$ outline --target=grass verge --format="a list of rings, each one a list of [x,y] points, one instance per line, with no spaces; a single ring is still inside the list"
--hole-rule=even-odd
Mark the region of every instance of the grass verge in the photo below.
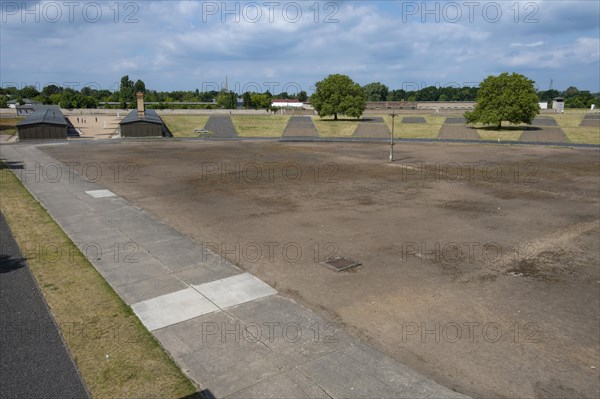
[[[290,118],[290,116],[280,115],[243,115],[239,116],[232,116],[232,122],[236,129],[240,137],[281,137],[283,134]]]
[[[563,127],[563,130],[569,141],[574,143],[595,144],[600,144],[600,128],[596,127]]]
[[[43,208],[29,193],[4,163],[0,162],[0,206],[41,290],[56,322],[93,398],[159,397],[178,398],[192,394],[197,390],[123,301],[118,296]]]
[[[394,120],[394,137],[399,138],[434,138],[438,137],[441,128],[445,121],[446,117],[444,116],[435,116],[423,114],[408,115],[411,117],[423,117],[426,122],[421,124],[417,123],[403,123],[402,119],[407,116],[399,114]],[[392,129],[392,118],[386,115],[384,119],[390,130]]]
[[[161,117],[167,125],[175,137],[198,137],[199,133],[194,133],[195,129],[203,129],[209,117],[210,116],[200,115],[166,115]]]
[[[321,118],[317,116],[312,116],[313,122],[320,137],[352,137],[359,123],[359,121],[355,119],[338,119],[337,121],[332,118]]]

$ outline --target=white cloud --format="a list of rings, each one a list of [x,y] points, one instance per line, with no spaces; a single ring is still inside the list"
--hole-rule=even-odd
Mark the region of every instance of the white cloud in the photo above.
[[[512,43],[511,42],[510,47],[528,47],[530,48],[542,46],[545,43],[542,41],[536,41],[538,42],[530,43]]]

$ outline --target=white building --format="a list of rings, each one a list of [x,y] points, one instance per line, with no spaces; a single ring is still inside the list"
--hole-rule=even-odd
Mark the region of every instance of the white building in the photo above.
[[[272,107],[285,108],[302,108],[304,107],[304,103],[296,99],[272,99]]]

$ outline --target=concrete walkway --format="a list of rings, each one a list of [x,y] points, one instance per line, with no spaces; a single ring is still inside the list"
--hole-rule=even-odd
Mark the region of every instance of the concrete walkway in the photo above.
[[[63,341],[58,328],[53,319],[46,303],[24,259],[3,215],[0,212],[0,398],[88,398],[89,396],[84,383]]]
[[[273,398],[356,398],[360,397],[399,398],[436,398],[465,397],[435,383],[360,341],[305,307],[279,295],[275,289],[230,263],[111,192],[72,173],[67,166],[46,155],[33,144],[0,145],[0,157],[8,163],[27,188],[42,204],[115,290],[153,333],[182,369],[197,383],[216,397]],[[52,174],[44,173],[52,165]]]
[[[219,138],[230,138],[237,137],[237,132],[233,123],[230,116],[210,116],[205,125],[204,129],[214,134],[210,137]]]
[[[319,137],[318,132],[310,116],[291,116],[282,136],[285,137]]]

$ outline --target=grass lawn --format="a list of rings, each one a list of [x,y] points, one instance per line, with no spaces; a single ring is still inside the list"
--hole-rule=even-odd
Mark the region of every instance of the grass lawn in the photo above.
[[[232,121],[237,130],[240,137],[281,137],[289,120],[289,115],[232,115]],[[394,121],[394,135],[398,138],[437,138],[447,116],[424,114],[406,115],[400,114]],[[554,118],[567,136],[569,141],[575,143],[583,143],[600,144],[600,129],[591,127],[578,127],[587,110],[566,110],[565,114],[540,115],[540,117],[546,117]],[[320,137],[352,137],[359,123],[356,119],[342,118],[335,122],[332,118],[320,118],[316,116],[311,116]],[[193,133],[194,129],[203,128],[209,117],[205,115],[171,115],[162,117],[176,137],[198,137],[198,133]],[[518,141],[523,131],[523,125],[512,126],[504,125],[501,132],[496,131],[492,126],[477,125],[477,132],[483,140]],[[13,127],[21,118],[6,118],[0,120],[1,134],[14,134],[17,130]],[[415,116],[425,118],[426,123],[422,124],[401,122],[404,116]],[[391,130],[393,121],[387,114],[382,114],[385,122]]]
[[[290,116],[280,115],[240,115],[230,117],[240,137],[281,137],[283,134],[290,118]]]
[[[0,134],[8,135],[12,135],[16,134],[16,124],[17,124],[25,118],[22,117],[17,117],[13,118],[0,118]]]
[[[600,128],[596,127],[563,127],[563,130],[567,137],[570,142],[577,143],[596,144],[600,144]]]
[[[600,144],[600,128],[594,127],[579,127],[580,124],[588,110],[576,109],[567,109],[564,114],[555,114],[553,116],[566,135],[569,141],[575,143]]]
[[[196,388],[183,374],[154,338],[141,323],[129,307],[123,302],[36,200],[29,193],[5,164],[0,162],[0,190],[2,197],[0,208],[7,220],[39,286],[58,326],[89,390],[94,398],[121,398],[140,397],[180,398],[195,392]]]
[[[166,116],[161,116],[175,137],[198,137],[200,134],[192,132],[196,129],[202,129],[205,125],[209,117],[205,115],[168,115]]]
[[[439,116],[423,114],[419,115],[418,114],[412,115],[414,114],[407,115],[399,114],[394,120],[394,137],[399,138],[436,138],[439,134],[441,128],[445,121],[446,116]],[[402,123],[403,117],[421,117],[425,118],[426,123]],[[385,123],[388,125],[388,128],[392,129],[392,118],[388,116],[384,116]]]
[[[339,119],[336,121],[332,118],[321,118],[317,116],[312,116],[313,122],[320,137],[351,137],[354,133],[359,123],[359,121],[355,119]]]

